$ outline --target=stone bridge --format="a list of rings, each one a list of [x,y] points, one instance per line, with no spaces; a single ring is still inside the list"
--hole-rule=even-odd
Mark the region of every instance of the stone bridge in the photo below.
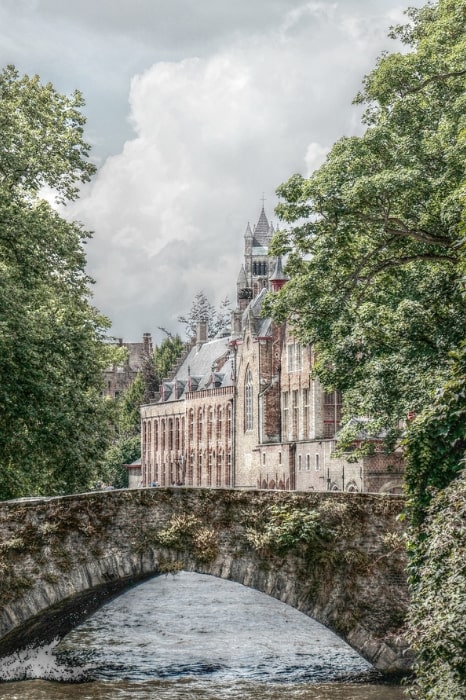
[[[403,498],[389,495],[222,490],[218,489],[159,488],[102,492],[56,498],[12,501],[0,503],[0,655],[4,655],[18,648],[63,636],[104,602],[133,584],[153,576],[184,570],[214,575],[257,589],[296,608],[331,629],[382,672],[389,674],[407,672],[413,660],[402,635],[403,624],[408,601],[402,527],[397,517],[404,507]]]

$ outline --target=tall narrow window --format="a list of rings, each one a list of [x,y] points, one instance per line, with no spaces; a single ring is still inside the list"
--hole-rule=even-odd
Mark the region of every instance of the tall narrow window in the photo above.
[[[217,410],[217,440],[220,441],[222,436],[223,410],[221,406],[219,406]]]
[[[294,371],[294,345],[295,344],[291,343],[287,345],[287,371],[290,373]]]
[[[309,395],[310,393],[308,388],[304,388],[302,393],[303,411],[303,420],[302,433],[304,439],[309,437],[309,425],[310,421],[309,406]]]
[[[232,433],[232,407],[231,403],[228,404],[227,413],[227,439],[231,441]]]
[[[252,373],[248,368],[246,375],[245,388],[245,430],[249,431],[253,429],[253,386]]]
[[[227,455],[226,463],[225,476],[225,486],[230,486],[231,484],[231,475],[232,461],[232,457],[231,450],[228,450]]]
[[[299,372],[302,368],[302,348],[300,343],[296,343],[295,346],[295,370]]]
[[[212,406],[211,405],[208,409],[207,426],[207,436],[209,441],[211,441],[212,437],[213,428],[214,416],[214,410]]]
[[[283,439],[287,441],[288,437],[289,421],[288,392],[284,392],[282,395],[282,431]]]
[[[292,393],[292,399],[293,403],[292,407],[293,413],[293,438],[298,440],[299,436],[299,393],[296,389]]]
[[[176,417],[175,426],[175,449],[179,451],[180,445],[180,419]]]
[[[165,450],[166,440],[166,434],[165,425],[166,427],[165,419],[162,419],[161,424],[161,447],[162,451]]]
[[[188,483],[189,485],[193,485],[194,472],[194,467],[195,455],[193,451],[190,454],[189,458],[188,473]]]
[[[154,422],[154,450],[158,452],[159,444],[159,421],[157,420],[155,421]]]
[[[190,409],[189,413],[188,424],[188,440],[192,442],[194,435],[194,409]]]
[[[341,393],[337,391],[324,393],[324,437],[333,437],[340,426],[341,420],[341,404],[342,400]]]

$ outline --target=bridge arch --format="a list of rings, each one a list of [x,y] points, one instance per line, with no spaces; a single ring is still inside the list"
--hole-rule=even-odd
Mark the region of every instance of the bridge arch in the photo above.
[[[403,554],[392,547],[400,527],[396,516],[404,506],[401,497],[359,494],[330,494],[171,488],[96,493],[30,502],[9,502],[0,505],[1,563],[5,572],[0,611],[0,655],[26,644],[62,636],[111,597],[135,583],[157,575],[184,570],[216,576],[251,587],[287,603],[331,629],[383,673],[407,672],[412,659],[400,634],[407,602]],[[287,543],[274,543],[274,529],[292,539]],[[280,522],[296,522],[294,542],[292,528],[280,530]],[[301,538],[304,522],[310,533],[308,540]]]

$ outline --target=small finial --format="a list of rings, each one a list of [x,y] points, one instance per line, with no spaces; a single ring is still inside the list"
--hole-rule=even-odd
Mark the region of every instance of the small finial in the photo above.
[[[265,195],[265,193],[263,192],[261,200],[262,202],[262,208],[264,208],[264,204],[266,200]]]

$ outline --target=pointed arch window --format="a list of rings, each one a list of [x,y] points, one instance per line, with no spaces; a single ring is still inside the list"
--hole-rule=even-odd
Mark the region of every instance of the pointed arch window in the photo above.
[[[245,384],[245,394],[244,398],[245,404],[244,412],[245,418],[245,430],[249,431],[253,429],[253,382],[251,370],[250,371],[249,367],[246,373]]]

